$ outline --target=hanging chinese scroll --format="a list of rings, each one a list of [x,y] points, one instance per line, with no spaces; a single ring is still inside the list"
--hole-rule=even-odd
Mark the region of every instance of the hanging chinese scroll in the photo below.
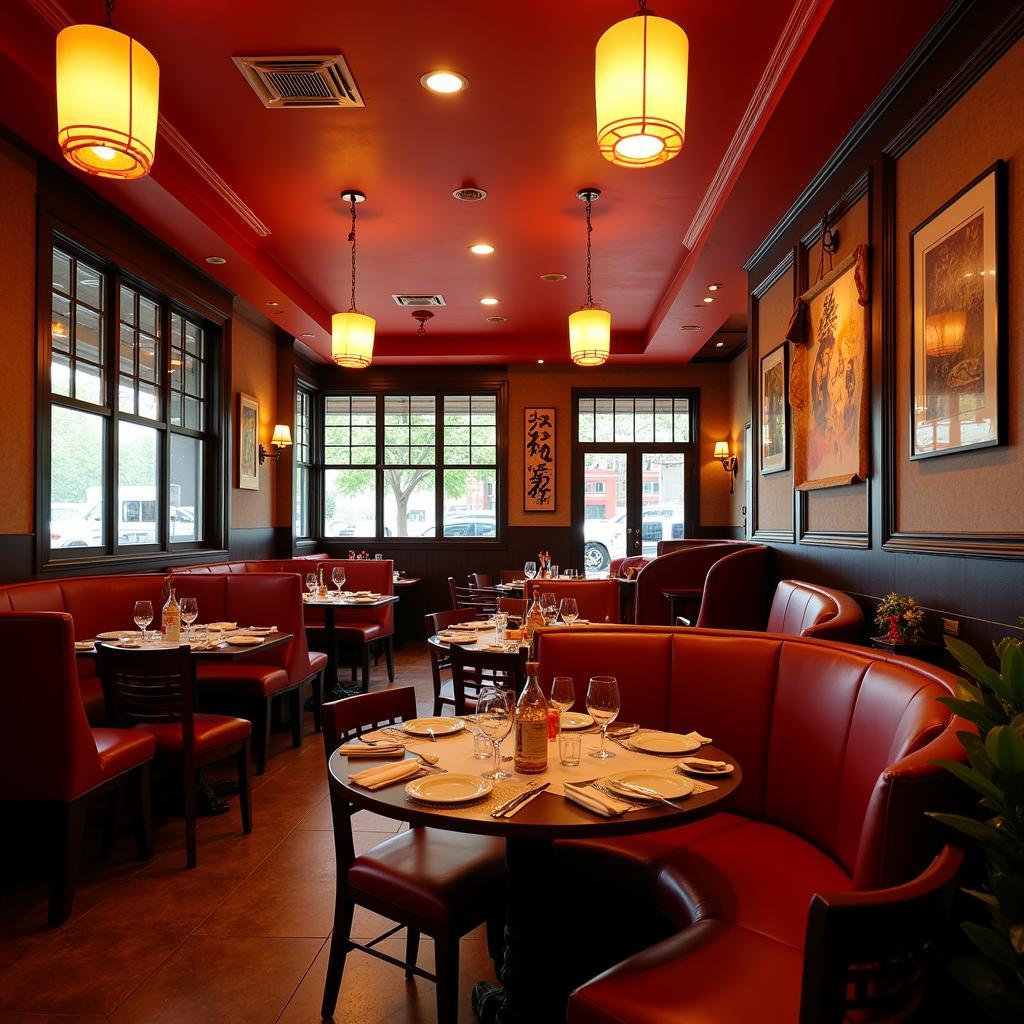
[[[555,463],[555,408],[526,408],[524,412],[524,512],[552,512],[556,510]]]

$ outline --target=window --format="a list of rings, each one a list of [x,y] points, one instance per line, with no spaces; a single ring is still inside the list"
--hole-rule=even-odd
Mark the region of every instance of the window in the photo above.
[[[496,393],[471,393],[455,395],[417,394],[370,394],[330,395],[324,399],[323,529],[325,537],[382,538],[497,537],[498,528],[498,397]]]
[[[295,470],[294,491],[294,529],[296,538],[307,538],[311,536],[310,491],[312,468],[312,422],[311,417],[312,395],[306,388],[300,387],[296,389],[295,400],[294,461]]]
[[[684,397],[588,397],[579,399],[577,411],[579,443],[686,443],[690,441],[691,412],[689,399]]]
[[[210,433],[211,377],[210,329],[202,320],[173,306],[170,300],[123,276],[117,269],[59,240],[52,248],[51,315],[49,375],[49,529],[43,557],[53,559],[167,551],[175,545],[207,541],[205,506],[215,437]]]

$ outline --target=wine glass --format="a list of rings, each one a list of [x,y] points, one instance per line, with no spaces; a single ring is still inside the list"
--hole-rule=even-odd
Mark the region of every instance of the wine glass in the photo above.
[[[560,607],[561,618],[566,624],[571,625],[579,618],[579,613],[576,599],[571,597],[566,597],[561,600]]]
[[[147,638],[147,628],[153,620],[153,609],[151,601],[147,600],[135,601],[133,616],[134,622],[141,631],[142,635],[142,642],[145,642]]]
[[[180,612],[182,621],[186,624],[186,641],[189,641],[191,637],[191,628],[198,616],[198,605],[196,597],[183,597],[180,602]]]
[[[308,591],[309,591],[310,597],[313,597],[318,589],[318,576],[314,573],[307,573],[305,580],[305,584]]]
[[[595,676],[590,678],[586,699],[587,712],[601,726],[601,745],[599,750],[591,752],[590,756],[601,759],[615,757],[614,752],[606,750],[606,734],[608,726],[614,721],[620,711],[620,698],[616,678],[611,676]]]
[[[558,710],[559,716],[571,708],[575,700],[573,680],[571,676],[555,676],[552,681],[549,703]]]
[[[501,743],[511,732],[514,722],[514,708],[511,691],[493,686],[480,690],[477,705],[477,722],[481,732],[491,740],[494,751],[494,765],[492,770],[482,773],[482,777],[498,780],[504,780],[512,777],[511,773],[501,770]]]
[[[541,611],[545,625],[551,626],[557,621],[559,609],[556,595],[551,592],[541,593],[540,602]]]
[[[524,565],[524,575],[527,579],[531,580],[535,578],[537,574],[537,563],[534,561],[527,561]]]
[[[339,598],[346,581],[346,573],[344,568],[340,566],[336,566],[332,568],[331,577],[333,583],[337,589]]]

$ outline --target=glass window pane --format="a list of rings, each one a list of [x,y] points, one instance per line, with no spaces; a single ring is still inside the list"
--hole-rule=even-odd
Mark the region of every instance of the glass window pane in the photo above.
[[[171,398],[171,412],[170,417],[172,425],[179,426],[183,426],[182,396],[176,393],[172,393]]]
[[[122,376],[119,378],[118,399],[118,407],[120,411],[132,414],[135,412],[135,394],[134,383],[132,379],[127,377]]]
[[[649,442],[654,440],[654,399],[637,398],[635,402],[635,441],[640,442]]]
[[[138,415],[150,419],[160,419],[159,408],[159,395],[155,385],[140,382],[138,386]]]
[[[75,328],[75,353],[78,358],[86,359],[98,364],[101,360],[102,332],[102,326],[99,314],[84,307],[76,305]]]
[[[52,393],[69,397],[71,393],[71,378],[70,361],[67,356],[55,353],[51,357],[51,389]]]
[[[376,536],[376,470],[329,469],[325,471],[324,502],[324,518],[325,536],[371,538]]]
[[[122,325],[120,329],[120,364],[119,368],[121,372],[130,375],[134,373],[135,342],[135,331],[127,325]]]
[[[78,363],[75,370],[75,395],[79,400],[95,404],[102,404],[102,377],[99,369],[88,364]]]
[[[51,344],[54,349],[66,352],[70,351],[71,338],[70,317],[70,299],[55,293],[52,296],[51,310]]]
[[[302,465],[296,467],[294,496],[295,502],[294,528],[297,537],[310,537],[309,522],[308,495],[309,481],[309,471],[306,466]]]
[[[452,426],[446,425],[444,428],[444,446],[468,445],[470,440],[470,429],[468,425],[464,426]]]
[[[401,426],[385,426],[384,431],[384,444],[388,446],[403,446],[409,444],[409,432],[407,427]]]
[[[654,440],[659,443],[669,443],[673,441],[672,399],[655,399],[655,435]]]
[[[170,447],[169,538],[171,542],[198,541],[203,539],[203,481],[204,443],[198,439],[176,434],[170,434]]]
[[[462,446],[458,447],[445,447],[445,463],[455,465],[468,464],[470,461],[470,450],[468,446]]]
[[[156,514],[158,467],[158,432],[154,429],[122,421],[118,426],[118,544],[122,546],[153,544],[157,543],[158,529]]]
[[[79,261],[76,261],[76,272],[77,276],[75,297],[78,301],[86,303],[94,308],[102,310],[103,306],[102,288],[103,276],[100,272]]]
[[[51,414],[50,517],[50,545],[52,549],[97,547],[103,545],[104,453],[104,419],[99,416],[54,405]]]
[[[157,343],[154,337],[144,334],[139,334],[138,341],[139,365],[138,370],[140,379],[152,382],[157,381]]]
[[[471,435],[471,443],[474,445],[483,445],[494,446],[496,443],[496,427],[492,426],[487,426],[481,427],[476,425],[475,420]]]
[[[152,335],[159,335],[158,325],[159,309],[156,303],[143,296],[139,296],[139,326],[142,331]]]
[[[184,400],[184,427],[190,429],[198,431],[203,429],[202,412],[202,403],[196,399],[186,396]]]
[[[119,313],[120,319],[123,323],[131,325],[136,325],[135,305],[136,293],[127,287],[122,285],[119,294]]]
[[[351,433],[352,444],[370,446],[376,444],[376,431],[374,427],[362,426],[353,426]]]
[[[384,514],[385,536],[406,537],[433,537],[435,533],[435,484],[434,469],[385,469],[384,474]]]
[[[496,537],[496,470],[468,469],[450,469],[444,471],[444,536]]]
[[[376,449],[368,447],[359,447],[353,446],[351,449],[351,463],[357,465],[374,465],[376,462]]]
[[[476,446],[471,449],[471,457],[473,465],[492,465],[496,463],[496,449],[492,447],[484,447]]]
[[[52,262],[52,269],[53,287],[67,295],[71,294],[72,261],[71,257],[54,248]]]

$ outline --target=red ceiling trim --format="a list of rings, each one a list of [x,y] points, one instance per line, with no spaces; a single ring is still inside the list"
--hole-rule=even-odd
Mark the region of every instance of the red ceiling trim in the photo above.
[[[55,30],[59,31],[72,24],[73,20],[64,8],[53,0],[29,0],[31,5],[43,19],[49,23]]]

